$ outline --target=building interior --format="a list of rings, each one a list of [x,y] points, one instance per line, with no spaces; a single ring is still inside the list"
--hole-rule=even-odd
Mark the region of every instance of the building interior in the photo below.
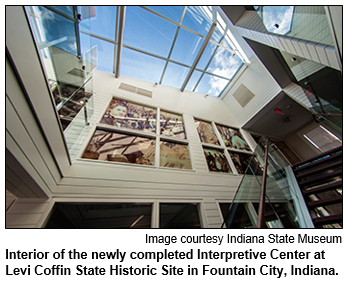
[[[47,229],[188,228],[343,228],[343,166],[342,143],[343,139],[342,6],[6,6],[6,171],[6,228],[43,228]]]

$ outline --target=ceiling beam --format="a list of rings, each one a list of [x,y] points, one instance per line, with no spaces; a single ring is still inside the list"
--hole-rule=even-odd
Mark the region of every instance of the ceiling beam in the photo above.
[[[120,17],[118,34],[117,51],[117,56],[116,67],[115,76],[117,79],[120,75],[120,72],[121,58],[123,41],[124,27],[125,20],[126,6],[121,6],[120,9]]]
[[[207,45],[209,42],[214,32],[217,25],[216,22],[214,22],[211,27],[200,49],[195,59],[183,84],[181,88],[182,93],[185,89],[199,61],[205,50]]]

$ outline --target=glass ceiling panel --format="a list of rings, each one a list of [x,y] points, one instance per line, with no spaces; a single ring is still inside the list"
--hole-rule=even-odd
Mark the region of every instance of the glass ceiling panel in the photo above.
[[[120,74],[123,76],[126,76],[146,81],[153,82],[159,82],[165,65],[165,61],[136,51],[130,49],[123,46],[122,53]]]
[[[117,6],[95,6],[91,7],[84,6],[78,7],[83,19],[80,23],[81,30],[89,32],[89,31],[93,34],[112,40],[115,40],[116,16]]]
[[[189,69],[189,68],[176,64],[169,62],[162,82],[165,85],[175,87],[180,89],[188,73]]]
[[[212,21],[205,12],[203,8],[199,6],[188,6],[182,24],[192,30],[204,36],[206,36],[212,24]]]
[[[203,73],[199,71],[195,70],[192,75],[186,87],[186,90],[193,91],[194,91],[198,81],[201,77]]]
[[[212,19],[218,20],[217,26],[194,71],[185,89],[218,96],[243,63],[239,56],[226,49],[236,50],[234,45],[227,35],[233,36],[230,32],[225,30],[226,24],[216,11],[209,7],[191,6],[166,6],[126,6],[126,12],[120,73],[120,75],[142,80],[161,83],[172,87],[181,88],[212,24]],[[115,73],[115,43],[117,6],[77,6],[77,11],[83,18],[79,23],[80,35],[80,43],[82,55],[89,54],[94,64],[98,63],[97,69],[102,71]],[[34,32],[43,44],[52,45],[77,55],[77,49],[72,6],[51,6],[58,11],[71,16],[71,20],[43,7],[33,7],[37,19],[33,20]],[[219,47],[214,42],[220,43],[227,48]],[[47,37],[41,37],[42,30]],[[168,61],[167,68],[164,67]],[[216,76],[228,79],[221,79]]]
[[[169,53],[177,28],[176,25],[144,9],[136,6],[127,6],[123,41],[124,45],[132,46],[138,49],[158,55],[163,57],[167,57]]]
[[[204,70],[205,70],[206,67],[213,55],[218,46],[218,45],[215,44],[211,42],[209,42],[204,52],[197,65],[197,69]]]
[[[197,88],[195,91],[198,92],[207,94],[213,96],[219,96],[229,82],[229,80],[223,79],[212,75],[206,74],[205,73]]]
[[[185,7],[186,6],[145,6],[148,8],[155,12],[156,12],[178,23],[180,22],[183,11]]]
[[[221,31],[221,26],[218,24],[213,34],[211,39],[219,43],[223,35],[223,33]]]
[[[53,8],[71,17],[72,18],[74,17],[73,6],[48,6]]]
[[[113,72],[113,66],[114,48],[114,44],[108,42],[103,40],[92,37],[90,38],[90,42],[89,44],[87,40],[81,45],[85,46],[89,46],[87,45],[93,46],[97,45],[97,60],[98,64],[96,68],[98,70],[99,70],[111,73]]]
[[[173,50],[170,59],[187,65],[192,65],[203,43],[204,39],[201,37],[197,35],[182,28],[180,28],[178,36]]]
[[[221,47],[219,47],[219,48],[214,56],[214,57],[207,70],[207,72],[209,72],[223,77],[229,79],[231,79],[235,73],[239,70],[240,67],[243,63],[240,58],[233,53],[226,49]]]

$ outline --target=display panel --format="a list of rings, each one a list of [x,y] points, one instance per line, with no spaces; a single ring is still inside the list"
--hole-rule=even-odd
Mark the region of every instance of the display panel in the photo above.
[[[113,98],[101,121],[101,123],[118,127],[125,128],[142,131],[151,132],[156,132],[156,109],[139,105],[132,103],[123,101]]]
[[[99,130],[96,130],[85,151],[82,156],[82,158],[117,162],[138,164],[155,166],[155,139],[141,137]]]
[[[186,137],[184,128],[183,119],[181,115],[179,115],[164,111],[161,110],[160,121],[160,134],[162,135],[175,137],[185,139]]]
[[[201,140],[201,142],[208,143],[212,144],[219,145],[219,142],[217,137],[214,131],[213,127],[211,123],[195,119],[195,122],[197,130]]]
[[[228,173],[232,173],[232,172],[229,165],[223,150],[208,148],[203,148],[206,159],[208,165],[209,171],[220,172]]]
[[[230,148],[242,150],[251,151],[249,146],[247,143],[244,139],[239,130],[233,128],[227,127],[226,126],[216,125],[219,132],[226,147],[230,147]]]
[[[160,166],[165,167],[173,168],[188,169],[192,169],[188,145],[184,144],[181,144],[173,142],[161,141],[160,144]]]
[[[238,174],[242,174],[246,173],[246,171],[250,162],[252,155],[248,154],[241,153],[237,152],[229,152],[233,162],[238,172]],[[249,173],[250,175],[250,172]]]

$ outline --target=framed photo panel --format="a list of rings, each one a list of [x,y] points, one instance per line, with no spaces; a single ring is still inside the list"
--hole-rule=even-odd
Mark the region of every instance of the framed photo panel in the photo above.
[[[148,138],[117,133],[101,130],[96,130],[94,134],[82,156],[82,158],[117,162],[138,164],[154,166],[155,164],[155,139]]]
[[[188,169],[192,169],[191,161],[188,146],[187,144],[183,144],[172,142],[165,141],[161,141],[160,144],[160,166],[165,167],[173,168]]]
[[[206,143],[217,145],[220,145],[217,137],[214,131],[213,127],[211,123],[196,119],[195,118],[195,122],[197,130],[201,140],[201,142]]]
[[[226,158],[224,151],[221,149],[217,149],[207,148],[203,147],[204,152],[206,159],[208,165],[209,171],[217,172],[232,173],[231,169]]]
[[[216,125],[219,132],[226,147],[227,147],[240,150],[251,151],[250,147],[249,146],[241,134],[239,130],[229,127],[218,125]]]
[[[161,110],[160,121],[160,134],[162,135],[181,138],[186,140],[186,136],[184,126],[183,119],[181,115],[175,114]]]
[[[109,106],[104,114],[102,120],[99,122],[103,124],[112,125],[118,127],[127,128],[135,130],[150,132],[156,132],[156,109],[139,105],[132,103],[123,101],[113,98],[110,103]]]

